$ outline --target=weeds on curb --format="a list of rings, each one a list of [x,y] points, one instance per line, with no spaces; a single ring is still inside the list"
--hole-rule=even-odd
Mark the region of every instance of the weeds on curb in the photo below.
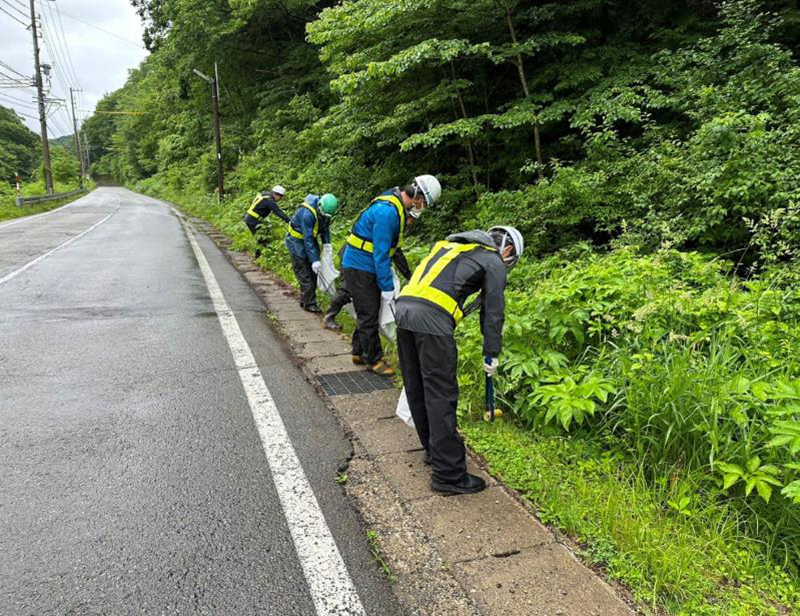
[[[385,559],[379,544],[379,537],[377,531],[372,530],[368,530],[366,534],[369,547],[371,554],[382,570],[388,581],[392,583],[397,582],[397,576],[392,571]]]

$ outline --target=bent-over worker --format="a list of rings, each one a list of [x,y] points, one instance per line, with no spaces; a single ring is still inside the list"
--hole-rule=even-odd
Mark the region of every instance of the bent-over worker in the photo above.
[[[394,301],[395,294],[394,281],[391,269],[391,259],[402,245],[405,231],[407,216],[418,217],[426,207],[430,207],[441,196],[441,186],[437,179],[429,174],[416,177],[408,186],[389,189],[376,198],[359,216],[348,239],[342,262],[343,278],[352,298],[357,324],[352,340],[352,360],[357,365],[366,365],[368,370],[381,376],[393,376],[396,371],[384,361],[379,331],[379,318],[382,301]]]
[[[486,487],[482,478],[466,473],[465,447],[457,429],[458,384],[457,377],[458,358],[454,330],[464,315],[466,299],[480,290],[480,318],[483,337],[484,370],[492,376],[499,364],[505,313],[504,293],[508,269],[514,266],[523,253],[524,243],[521,234],[513,227],[494,227],[487,232],[475,231],[454,234],[436,245],[415,271],[410,282],[401,292],[396,304],[397,338],[400,361],[407,399],[420,441],[425,451],[425,462],[431,464],[432,474],[431,488],[437,491],[464,494],[479,492]]]
[[[319,243],[318,239],[322,239],[323,247],[330,246],[330,220],[338,208],[338,199],[332,194],[328,193],[321,197],[309,194],[291,219],[285,241],[288,250],[291,256],[292,266],[301,290],[300,307],[309,312],[318,313],[322,312],[317,303],[316,293],[317,285],[317,275],[321,267]]]
[[[263,226],[270,214],[274,214],[280,218],[283,222],[288,224],[290,220],[283,210],[278,206],[278,202],[284,198],[286,190],[282,185],[276,185],[269,191],[262,191],[257,193],[244,219],[244,221],[252,235],[256,237],[257,247],[255,253],[256,258],[258,258],[268,243],[264,231]]]

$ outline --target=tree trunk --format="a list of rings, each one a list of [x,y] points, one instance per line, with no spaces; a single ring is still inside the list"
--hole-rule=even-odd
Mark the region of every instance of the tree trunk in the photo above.
[[[538,122],[534,122],[533,126],[534,130],[534,141],[536,158],[538,165],[537,170],[538,178],[541,180],[543,176],[542,172],[543,164],[541,149],[540,131]],[[517,68],[524,94],[526,99],[530,99],[530,91],[524,69],[524,64],[522,54],[517,52],[515,64]],[[510,9],[506,7],[506,15],[509,31],[513,44],[517,46],[518,40]]]
[[[478,176],[477,178],[476,159],[474,145],[472,139],[468,137],[466,140],[466,146],[474,188],[477,196],[480,194]],[[461,110],[462,117],[465,121],[469,117],[462,97],[460,91],[456,90],[457,99]],[[450,62],[452,78],[455,83],[456,80],[456,74],[453,61]]]

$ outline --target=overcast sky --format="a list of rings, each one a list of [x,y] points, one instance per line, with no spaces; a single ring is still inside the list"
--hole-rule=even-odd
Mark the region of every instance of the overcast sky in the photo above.
[[[99,99],[122,86],[126,81],[129,70],[137,67],[147,54],[141,42],[142,25],[139,18],[128,0],[36,0],[37,11],[44,24],[40,39],[42,62],[53,65],[55,74],[50,75],[50,97],[67,101],[60,109],[52,108],[53,114],[48,123],[49,137],[54,138],[72,131],[71,116],[68,112],[70,87],[83,89],[76,101],[76,114],[79,119],[90,115]],[[23,75],[32,76],[34,72],[31,33],[25,28],[31,19],[23,14],[29,11],[29,0],[0,0],[0,80],[11,72],[4,64]],[[34,90],[0,88],[0,105],[12,107],[22,114],[27,125],[38,134],[39,126]],[[18,17],[25,25],[13,19]]]

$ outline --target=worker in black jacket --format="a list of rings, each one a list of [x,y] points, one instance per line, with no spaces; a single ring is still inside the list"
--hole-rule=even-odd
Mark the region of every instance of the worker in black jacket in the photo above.
[[[270,214],[274,214],[280,218],[284,223],[289,224],[290,219],[277,204],[284,198],[286,191],[284,187],[280,185],[276,185],[271,191],[262,191],[257,194],[252,203],[244,219],[244,221],[250,231],[255,237],[258,245],[254,255],[258,258],[268,242],[265,235],[264,230],[259,231],[268,218]]]
[[[508,270],[516,264],[524,249],[524,242],[520,233],[512,227],[494,227],[487,232],[474,231],[450,235],[446,241],[437,243],[427,258],[422,261],[396,301],[397,341],[401,369],[410,410],[422,445],[425,450],[425,460],[432,468],[431,489],[443,492],[466,494],[478,492],[485,488],[485,481],[466,472],[465,446],[457,430],[458,385],[457,380],[457,347],[454,335],[455,327],[464,316],[466,299],[480,290],[481,327],[484,339],[484,371],[492,376],[499,364],[505,313],[504,293]]]

